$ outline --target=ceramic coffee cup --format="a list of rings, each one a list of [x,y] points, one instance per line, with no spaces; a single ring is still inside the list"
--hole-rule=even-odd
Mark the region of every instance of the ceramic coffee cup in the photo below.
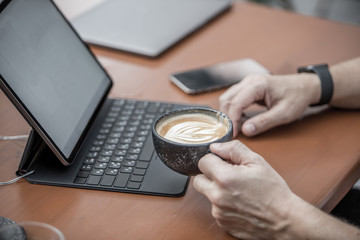
[[[156,152],[165,165],[177,172],[186,175],[195,175],[201,173],[198,167],[198,161],[205,155],[210,152],[209,148],[210,144],[217,142],[224,142],[232,140],[233,134],[233,126],[231,120],[224,114],[218,111],[209,108],[201,107],[189,107],[175,110],[164,114],[157,119],[154,123],[152,131],[153,141]]]

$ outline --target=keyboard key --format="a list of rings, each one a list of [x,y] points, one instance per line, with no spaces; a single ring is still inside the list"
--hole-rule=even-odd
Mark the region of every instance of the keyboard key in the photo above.
[[[128,122],[125,120],[117,122],[114,124],[118,127],[126,126]]]
[[[111,128],[113,125],[114,124],[108,123],[103,123],[102,126],[104,128]]]
[[[103,134],[98,134],[96,137],[97,140],[103,140],[107,138],[107,135]]]
[[[160,105],[161,104],[155,103],[151,103],[149,106],[149,108],[147,110],[148,113],[156,113]]]
[[[127,154],[125,158],[128,160],[137,160],[139,156],[136,154],[128,154],[128,156]]]
[[[121,138],[119,141],[122,143],[129,144],[132,142],[132,138]]]
[[[96,160],[94,159],[96,158],[86,158],[84,162],[84,164],[86,164],[90,165],[94,164]]]
[[[105,120],[106,123],[112,123],[116,122],[116,118],[114,117],[107,117]]]
[[[138,134],[136,135],[141,136],[148,136],[149,134],[149,130],[142,130],[136,133]]]
[[[150,160],[154,151],[153,142],[151,137],[148,137],[145,143],[144,144],[143,148],[139,157],[139,160],[147,161],[151,161]]]
[[[120,141],[119,140],[118,138],[109,138],[109,140],[108,138],[106,142],[109,144],[116,144]]]
[[[146,169],[143,169],[135,168],[133,172],[133,175],[139,175],[144,176],[146,173]]]
[[[141,183],[137,182],[129,182],[127,186],[127,188],[132,189],[139,189],[141,185]]]
[[[118,174],[119,170],[117,169],[112,169],[108,168],[107,170],[106,168],[105,174],[108,175],[112,175],[116,176]]]
[[[109,137],[114,138],[119,138],[121,135],[122,134],[118,132],[114,132],[110,134]]]
[[[117,147],[118,150],[127,150],[129,148],[129,144],[119,144]]]
[[[108,134],[110,131],[110,129],[108,128],[103,128],[98,132],[101,134]]]
[[[91,175],[90,175],[86,182],[86,184],[91,185],[98,185],[101,179],[101,176]]]
[[[145,144],[142,142],[136,142],[136,141],[132,143],[131,146],[132,147],[139,148],[143,148],[141,147]]]
[[[101,147],[99,146],[93,146],[88,150],[91,152],[99,152],[101,149]]]
[[[113,102],[113,106],[121,106],[125,104],[125,100],[123,99],[115,99]]]
[[[149,165],[149,163],[147,162],[142,161],[138,161],[136,165],[136,168],[145,169],[147,169]]]
[[[140,148],[130,148],[128,151],[129,153],[134,154],[138,154],[142,151],[141,150]]]
[[[106,150],[111,150],[112,151],[116,149],[116,144],[105,144],[103,148]]]
[[[127,151],[125,150],[116,150],[115,152],[114,150],[114,155],[117,156],[125,156]]]
[[[148,102],[137,102],[136,107],[138,109],[142,109],[146,108],[149,104]]]
[[[140,142],[144,142],[146,140],[146,136],[137,136],[132,140]]]
[[[99,162],[95,164],[94,167],[96,169],[106,169],[107,167],[107,163],[103,163]]]
[[[121,165],[121,163],[119,162],[110,162],[108,167],[110,168],[114,168],[119,169]]]
[[[108,156],[100,156],[97,160],[97,162],[104,163],[108,163],[110,161],[110,157]]]
[[[94,146],[102,146],[105,142],[102,140],[95,140],[93,143]]]
[[[122,166],[131,167],[135,166],[136,162],[137,161],[131,160],[125,160],[125,162],[124,160],[122,164],[124,165]]]
[[[112,186],[113,183],[115,179],[115,176],[105,175],[101,180],[100,185],[103,186]]]
[[[91,171],[92,169],[92,165],[87,164],[83,164],[81,168],[82,171]]]
[[[129,167],[123,166],[120,168],[120,172],[123,173],[131,173],[133,171],[133,167]]]
[[[123,127],[114,127],[112,130],[112,132],[119,132],[119,133],[123,132],[125,128]]]
[[[130,174],[119,174],[116,178],[115,182],[114,183],[114,187],[124,188],[127,184],[129,177],[130,179]]]
[[[85,184],[87,179],[87,178],[76,177],[74,181],[74,183],[79,184]]]
[[[134,137],[135,135],[135,133],[133,132],[127,132],[123,134],[123,137],[130,138]]]
[[[109,157],[113,155],[113,151],[109,150],[102,150],[100,154],[102,156],[109,156]]]
[[[104,169],[94,169],[91,171],[91,175],[102,176],[104,173]]]
[[[90,174],[90,171],[79,171],[77,175],[77,177],[83,178],[87,178]]]
[[[88,158],[97,158],[99,154],[98,152],[90,152],[85,156]]]
[[[111,156],[111,161],[116,162],[123,162],[124,158],[125,160],[124,156],[113,156],[112,158]]]
[[[130,179],[130,181],[135,182],[142,182],[143,178],[143,176],[132,175]]]

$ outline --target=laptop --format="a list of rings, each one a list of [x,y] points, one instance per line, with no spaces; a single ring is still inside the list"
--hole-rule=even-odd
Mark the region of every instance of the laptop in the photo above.
[[[85,42],[93,44],[142,55],[149,57],[156,57],[162,54],[166,50],[222,13],[226,10],[230,8],[231,4],[230,0],[110,0],[75,18],[72,22],[73,25]]]
[[[25,178],[32,183],[80,188],[176,197],[184,195],[190,178],[177,173],[165,166],[154,151],[151,133],[153,121],[162,113],[185,106],[180,104],[123,99],[115,99],[107,97],[112,85],[112,80],[52,1],[46,0],[5,0],[0,3],[0,87],[27,121],[32,129],[19,166],[18,175],[35,171]]]

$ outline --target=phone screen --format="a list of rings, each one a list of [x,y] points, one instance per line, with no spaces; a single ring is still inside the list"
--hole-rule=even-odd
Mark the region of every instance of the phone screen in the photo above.
[[[231,86],[232,85],[241,81],[247,75],[256,73],[263,74],[269,73],[269,71],[263,66],[254,60],[249,58],[228,62],[220,63],[215,65],[197,69],[181,72],[175,73],[170,76],[170,80],[185,92],[189,94],[195,94],[209,91]]]

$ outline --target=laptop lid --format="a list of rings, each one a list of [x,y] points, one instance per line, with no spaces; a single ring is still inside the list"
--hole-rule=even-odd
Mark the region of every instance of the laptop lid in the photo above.
[[[83,39],[88,43],[125,51],[152,57],[158,56],[174,44],[205,24],[231,6],[230,0],[110,0],[75,18],[72,22],[75,28]]]
[[[28,122],[38,133],[64,165],[71,164],[90,125],[94,118],[99,107],[106,97],[112,85],[111,80],[84,43],[80,39],[53,3],[48,0],[5,0],[0,3],[0,87],[23,115]]]

